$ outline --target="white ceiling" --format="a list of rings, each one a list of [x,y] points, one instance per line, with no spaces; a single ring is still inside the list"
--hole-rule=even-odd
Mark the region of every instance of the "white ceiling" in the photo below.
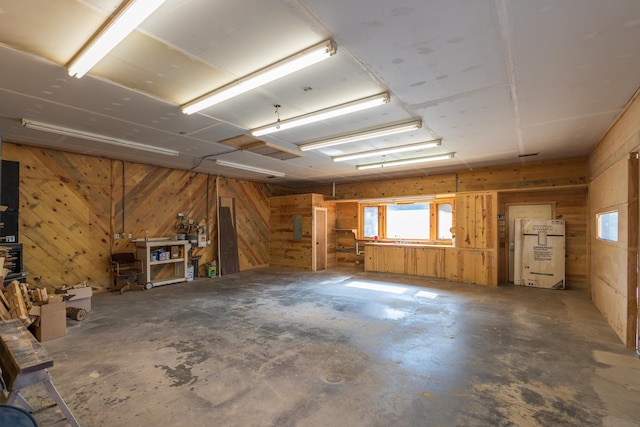
[[[121,0],[0,0],[0,136],[5,140],[259,181],[295,185],[422,175],[482,166],[586,156],[640,86],[640,0],[240,0],[168,0],[132,34],[80,80],[67,75],[65,65],[117,8]],[[423,120],[423,128],[410,133],[304,152],[302,157],[283,161],[218,143],[222,140],[248,134],[250,129],[276,121],[273,104],[280,104],[280,118],[285,119],[384,92],[390,93],[392,102],[366,111],[261,137],[263,141],[294,151],[299,143],[416,119]],[[183,115],[179,105],[313,45],[329,39],[336,41],[337,54],[321,63],[193,115]],[[437,163],[360,171],[354,165],[382,160],[373,158],[334,163],[331,156],[417,142],[441,137],[441,147],[387,156],[385,160],[455,152],[455,158]],[[20,125],[25,118],[180,151],[175,157],[26,129]],[[282,172],[287,176],[278,178],[218,166],[207,156]]]

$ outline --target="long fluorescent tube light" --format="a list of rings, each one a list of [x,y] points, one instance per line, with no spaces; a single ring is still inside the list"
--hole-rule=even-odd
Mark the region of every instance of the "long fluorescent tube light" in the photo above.
[[[252,136],[260,136],[304,125],[344,115],[374,107],[388,103],[391,100],[387,92],[382,94],[376,95],[322,110],[304,115],[281,121],[275,123],[251,130]]]
[[[267,169],[260,168],[248,165],[236,163],[218,159],[214,159],[215,163],[221,166],[229,167],[258,173],[280,177],[284,177],[285,173],[280,172]]]
[[[90,140],[128,148],[146,151],[154,153],[172,156],[178,156],[179,152],[174,150],[143,144],[122,139],[83,131],[62,127],[55,125],[36,122],[30,120],[22,119],[22,126],[31,129],[67,136]]]
[[[116,16],[98,33],[92,38],[88,44],[73,58],[68,67],[68,74],[79,78],[83,76],[128,35],[133,31],[166,0],[131,0],[124,4],[120,9]]]
[[[329,147],[362,140],[391,135],[418,129],[422,127],[422,122],[418,120],[397,125],[389,126],[339,137],[313,142],[302,144],[298,146],[301,151],[305,151]]]
[[[279,62],[233,82],[187,103],[182,108],[184,114],[192,114],[273,81],[305,68],[326,59],[335,54],[337,50],[335,44],[330,40],[328,40],[298,53]]]
[[[373,169],[378,168],[393,167],[414,164],[443,160],[450,159],[454,157],[454,153],[446,153],[448,154],[432,156],[400,160],[396,160],[392,161],[375,163],[371,164],[358,165],[355,167],[359,170]]]
[[[381,155],[393,154],[424,149],[433,148],[441,145],[441,140],[435,141],[428,141],[412,144],[387,148],[373,150],[338,156],[332,157],[333,162],[345,161]]]

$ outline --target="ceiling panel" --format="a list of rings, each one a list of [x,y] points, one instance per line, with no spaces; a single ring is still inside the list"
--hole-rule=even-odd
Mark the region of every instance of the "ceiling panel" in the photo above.
[[[0,0],[0,136],[5,140],[179,168],[294,186],[320,182],[348,182],[442,172],[483,166],[587,155],[640,86],[640,3],[636,0],[524,0],[395,0],[357,0],[346,2],[334,0],[168,0],[81,80],[67,76],[64,65],[119,5],[121,0]],[[249,135],[251,129],[276,121],[275,104],[282,120],[382,92],[391,94],[391,103],[376,108],[260,137],[272,146],[295,151],[301,143],[417,119],[422,120],[424,129],[402,135],[375,139],[304,153],[303,157],[281,160],[256,153],[233,150],[217,141]],[[335,40],[338,53],[325,61],[196,114],[183,115],[180,104],[327,39]],[[360,162],[334,163],[331,156],[411,143],[442,137],[442,147],[427,152],[456,152],[454,159],[436,164],[386,169],[382,171],[358,171],[354,166]],[[175,158],[32,131],[19,125],[22,117],[180,151]],[[206,159],[229,158],[237,162],[285,172],[283,179],[224,168]],[[425,152],[411,152],[387,158],[418,156]],[[517,156],[538,151],[535,159]]]

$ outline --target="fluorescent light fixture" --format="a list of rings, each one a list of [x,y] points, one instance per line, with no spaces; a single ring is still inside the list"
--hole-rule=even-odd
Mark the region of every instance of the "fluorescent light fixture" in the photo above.
[[[424,149],[433,148],[441,145],[441,140],[435,141],[428,141],[406,145],[387,148],[373,150],[338,156],[332,157],[333,162],[345,161],[375,156],[399,153]]]
[[[424,157],[415,158],[382,162],[370,164],[358,165],[355,167],[359,170],[362,170],[378,168],[391,167],[422,163],[443,160],[450,159],[454,157],[454,153],[447,153],[447,154]]]
[[[30,120],[22,119],[22,126],[31,129],[67,136],[95,141],[123,147],[146,151],[154,153],[172,156],[178,156],[179,152],[174,150],[143,144],[122,139],[68,128],[62,127],[55,125],[36,122]]]
[[[285,173],[280,172],[267,169],[260,168],[248,165],[236,163],[218,159],[214,159],[215,163],[221,166],[229,167],[258,173],[280,177],[284,177]]]
[[[332,107],[312,113],[280,121],[275,123],[251,130],[252,136],[260,136],[292,128],[324,120],[344,115],[374,107],[388,103],[390,100],[388,92]]]
[[[309,48],[272,65],[231,83],[189,102],[182,107],[183,113],[188,114],[192,114],[273,81],[305,68],[328,58],[336,53],[336,45],[330,40],[324,42]]]
[[[81,51],[73,58],[68,67],[68,74],[79,78],[83,76],[128,35],[133,31],[166,0],[131,0],[122,6],[112,20],[97,33]]]
[[[351,134],[344,136],[307,143],[299,145],[300,151],[305,151],[329,147],[362,140],[391,135],[418,129],[422,127],[422,122],[418,120],[401,124],[379,128],[368,131]]]

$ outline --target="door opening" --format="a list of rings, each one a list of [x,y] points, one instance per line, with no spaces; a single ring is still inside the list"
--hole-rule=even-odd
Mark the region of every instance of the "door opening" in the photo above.
[[[514,262],[515,240],[515,219],[554,219],[554,204],[550,203],[548,204],[534,204],[512,205],[508,205],[507,215],[508,225],[508,279],[512,284],[514,281]]]

